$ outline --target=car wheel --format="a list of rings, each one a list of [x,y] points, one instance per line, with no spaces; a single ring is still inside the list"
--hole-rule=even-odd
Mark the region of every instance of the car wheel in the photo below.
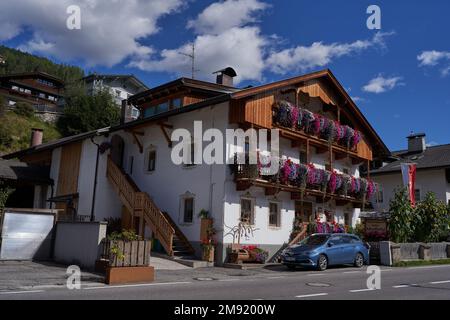
[[[358,268],[359,268],[363,267],[364,263],[364,258],[362,254],[361,253],[357,253],[357,254],[354,261],[354,266]]]
[[[325,271],[327,269],[328,265],[328,260],[326,256],[324,255],[320,255],[318,259],[317,268],[320,271]]]

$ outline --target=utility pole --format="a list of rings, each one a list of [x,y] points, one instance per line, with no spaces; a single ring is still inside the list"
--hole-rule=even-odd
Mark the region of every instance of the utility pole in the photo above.
[[[190,54],[182,52],[179,52],[179,54],[189,57],[191,60],[191,67],[192,79],[195,79],[195,73],[200,70],[196,70],[195,67],[195,44],[193,41],[192,46],[192,50]]]

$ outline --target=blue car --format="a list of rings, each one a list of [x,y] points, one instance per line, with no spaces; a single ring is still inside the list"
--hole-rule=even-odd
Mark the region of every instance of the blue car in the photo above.
[[[283,251],[281,258],[284,265],[291,269],[295,269],[297,266],[308,267],[312,267],[322,271],[326,270],[328,266],[335,265],[353,264],[356,267],[361,267],[369,262],[369,245],[364,243],[359,237],[351,234],[313,234],[302,241],[298,244],[290,246]]]

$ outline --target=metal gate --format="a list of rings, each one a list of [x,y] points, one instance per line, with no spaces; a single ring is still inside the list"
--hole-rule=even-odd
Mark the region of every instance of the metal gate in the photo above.
[[[55,215],[52,211],[37,210],[5,209],[3,213],[2,225],[0,243],[1,241],[0,252],[0,260],[47,260],[51,258],[51,253]]]

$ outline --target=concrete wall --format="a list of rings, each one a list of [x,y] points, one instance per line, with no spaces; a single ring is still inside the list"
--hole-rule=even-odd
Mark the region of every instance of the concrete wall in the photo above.
[[[58,222],[56,226],[56,231],[54,251],[54,261],[60,263],[73,265],[77,265],[81,268],[92,270],[95,266],[95,262],[99,257],[101,252],[101,248],[100,244],[102,239],[106,238],[106,223],[98,222]]]
[[[445,176],[445,170],[441,169],[437,169],[435,170],[418,170],[416,176],[416,189],[421,189],[421,198],[423,199],[427,192],[434,192],[439,200],[445,201],[447,204],[450,199],[450,192],[449,185],[446,181]],[[382,185],[383,191],[383,202],[378,204],[380,209],[389,209],[389,202],[394,197],[396,188],[403,187],[402,177],[401,172],[391,173],[383,175],[373,175],[372,179]]]
[[[423,260],[424,258],[421,254],[421,247],[425,246],[430,249],[427,249],[429,254],[429,259],[434,260],[445,259],[450,258],[450,242],[432,243],[404,243],[398,244],[387,241],[382,241],[380,244],[380,250],[381,264],[386,265],[391,265],[398,261],[404,261]],[[395,249],[398,252],[394,252]]]

